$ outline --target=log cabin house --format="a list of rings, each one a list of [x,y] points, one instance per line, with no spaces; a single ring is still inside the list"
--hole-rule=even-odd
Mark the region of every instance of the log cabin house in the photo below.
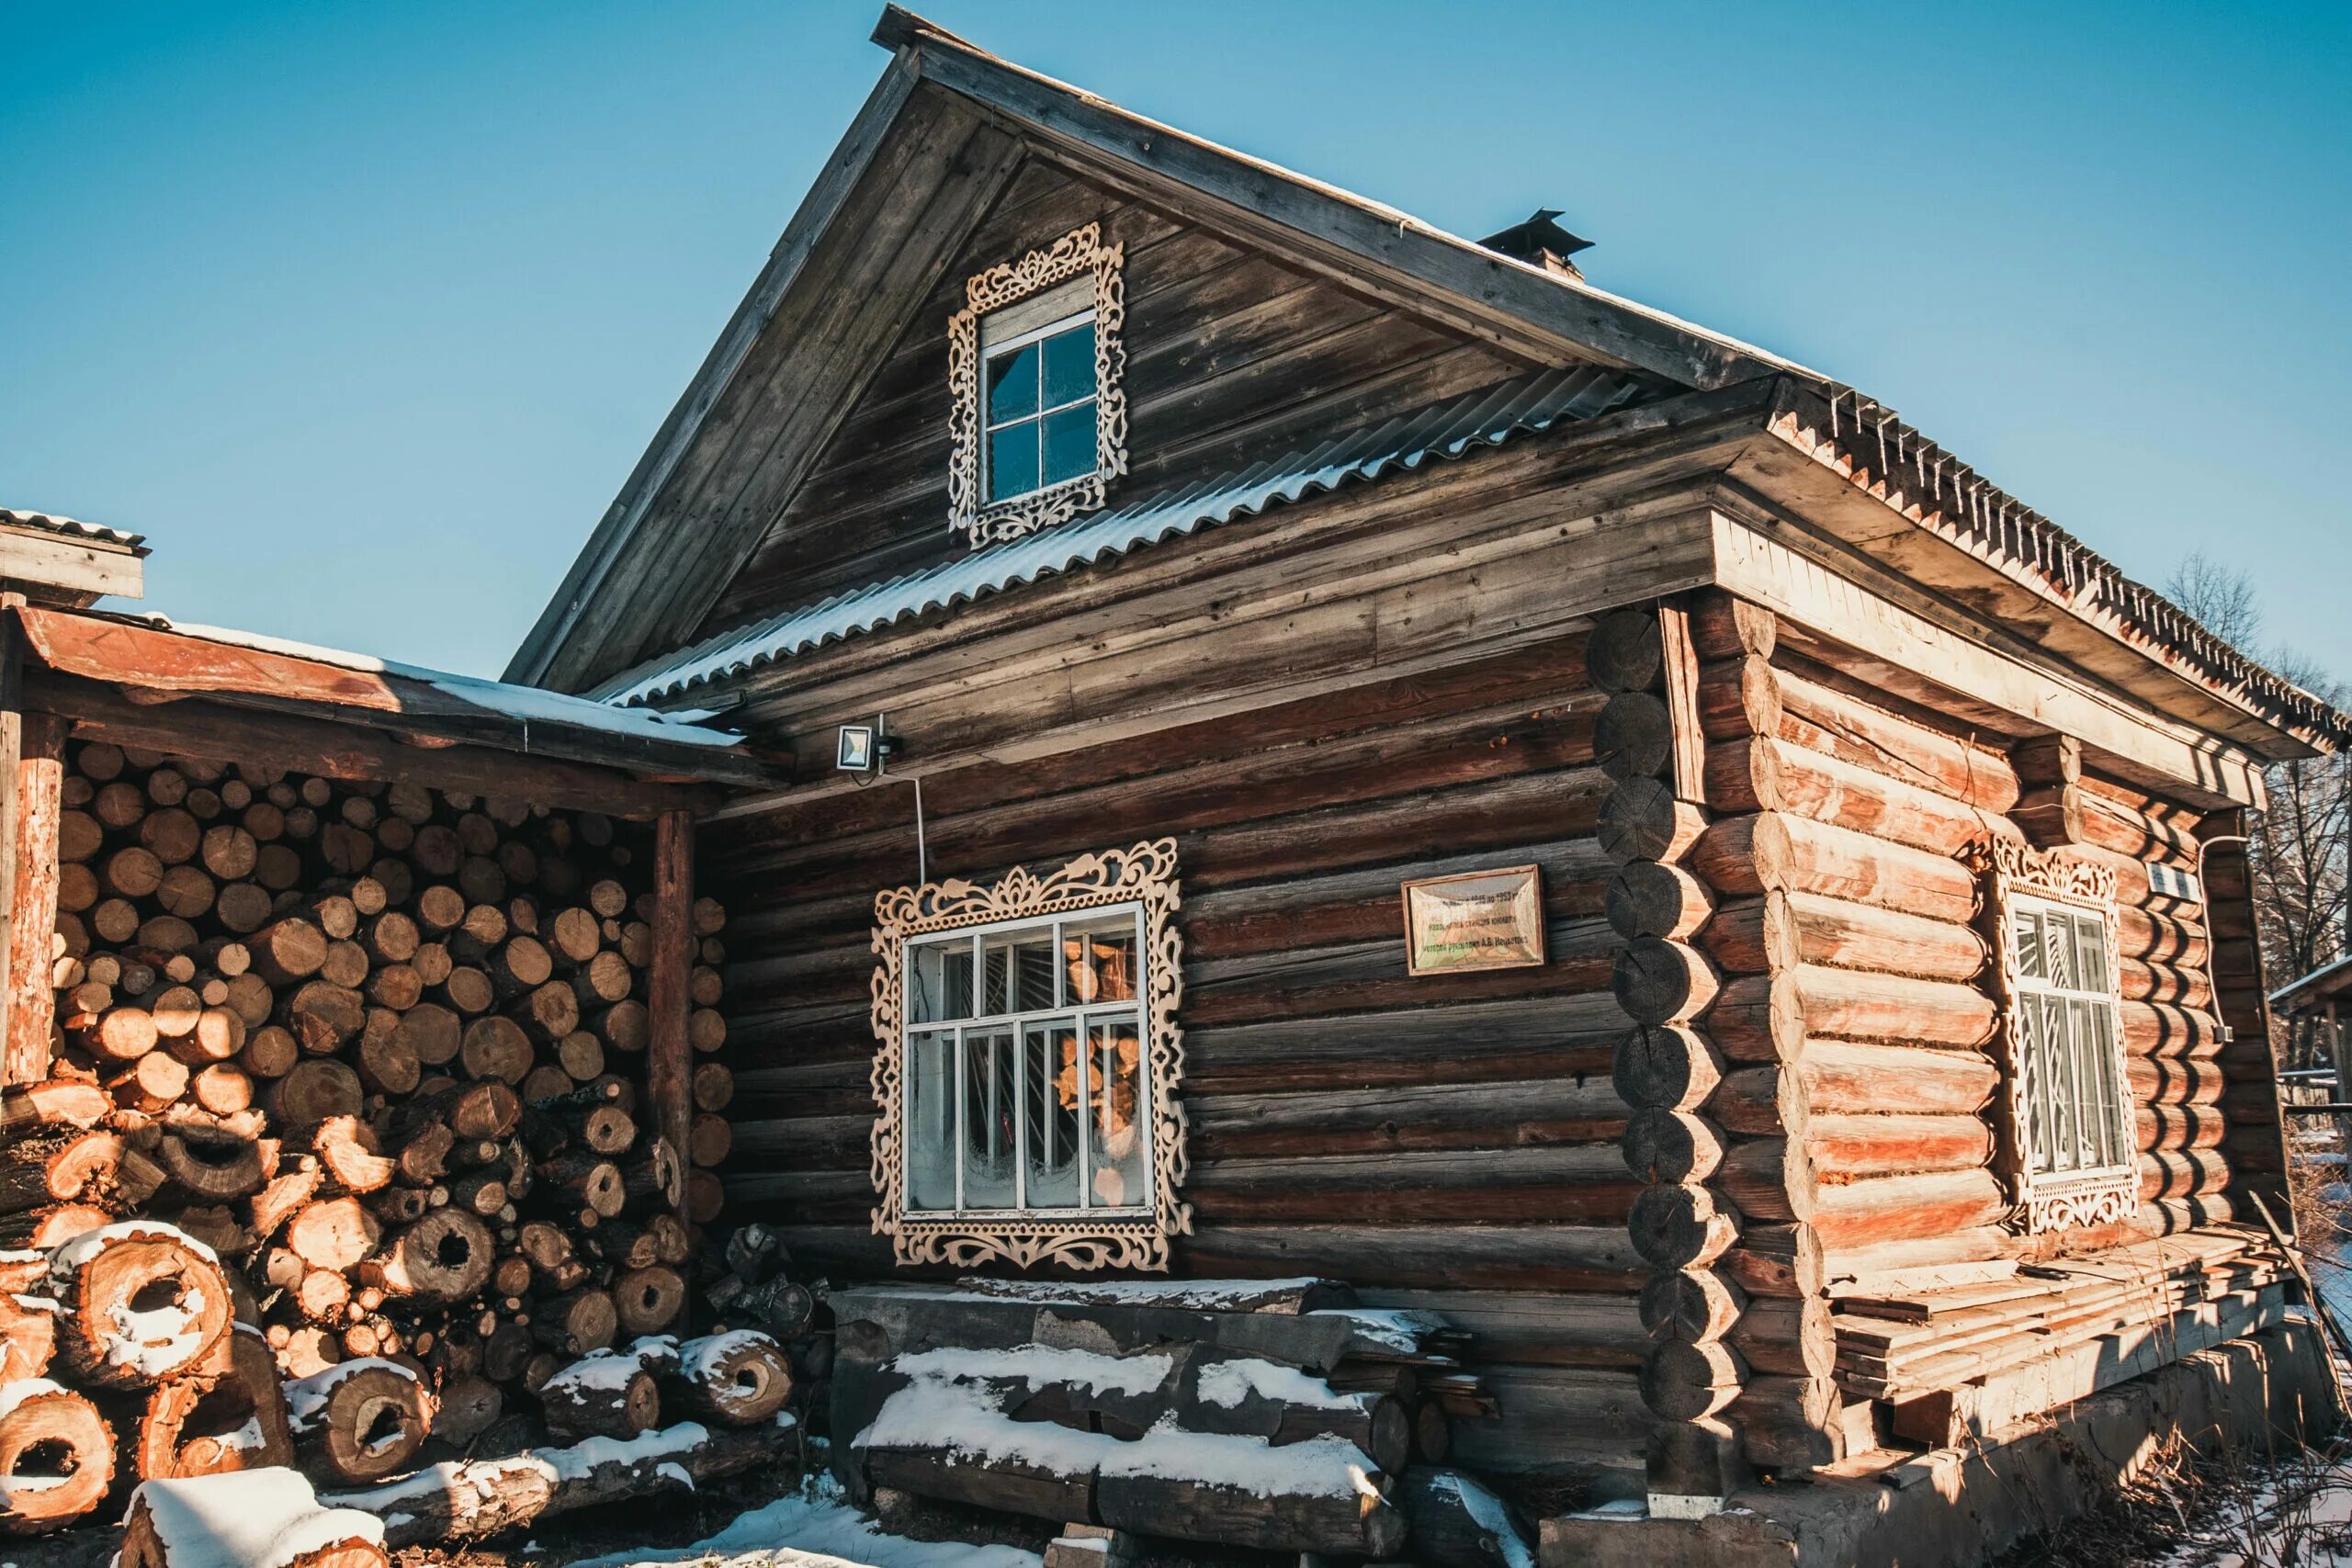
[[[890,8],[875,35],[892,61],[739,310],[513,661],[507,678],[656,709],[705,709],[797,759],[792,785],[703,819],[699,872],[743,917],[731,975],[741,1077],[729,1194],[840,1285],[841,1362],[1007,1344],[1058,1313],[1121,1348],[1183,1336],[1110,1322],[1285,1278],[1469,1335],[1448,1436],[1453,1461],[1487,1475],[1568,1477],[1567,1496],[1644,1499],[1651,1519],[1710,1515],[1751,1475],[1823,1474],[1979,1438],[2281,1317],[2256,1201],[2284,1213],[2282,1140],[2242,832],[2267,761],[2341,744],[2352,720],[2250,660],[1852,387],[1591,286],[1550,211],[1480,243],[1124,110]],[[995,1476],[887,1444],[844,1374],[834,1387],[839,1446],[874,1480],[1102,1523],[1107,1491],[1002,1451]],[[1144,1416],[1078,1396],[1102,1432]]]
[[[670,942],[688,879],[729,906],[727,1217],[767,1222],[831,1289],[834,1464],[854,1487],[989,1505],[1066,1523],[1108,1562],[1124,1532],[1430,1562],[1523,1562],[1513,1518],[1542,1514],[1544,1562],[1892,1560],[1963,1562],[2049,1517],[2020,1513],[2007,1464],[2052,1467],[2041,1438],[2095,1419],[2104,1455],[2211,1418],[2247,1440],[2316,1428],[2325,1373],[2263,1224],[2286,1211],[2279,1101],[2243,835],[2268,761],[2341,745],[2352,720],[2251,661],[1852,387],[1592,286],[1553,211],[1475,243],[1009,63],[893,6],[875,33],[891,62],[720,338],[580,555],[489,702],[336,667],[35,602],[14,612],[26,662],[23,779],[71,735],[166,751],[232,749],[368,780],[410,767],[470,794],[502,776],[567,804],[658,818]],[[683,1139],[681,957],[666,983],[651,1097]],[[84,605],[136,546],[33,529],[29,548],[94,551]],[[50,1040],[44,982],[21,962],[10,1033]],[[18,831],[17,901],[57,856]],[[714,722],[749,740],[694,750],[682,734]]]

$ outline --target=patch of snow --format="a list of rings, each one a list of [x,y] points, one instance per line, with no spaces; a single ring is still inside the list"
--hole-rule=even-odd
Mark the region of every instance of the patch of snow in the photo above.
[[[1493,1537],[1507,1568],[1536,1568],[1537,1558],[1515,1525],[1501,1499],[1475,1479],[1455,1471],[1439,1470],[1429,1472],[1432,1490],[1450,1492],[1461,1504],[1465,1514],[1477,1528]]]
[[[673,1480],[691,1492],[696,1490],[694,1478],[683,1466],[673,1461],[665,1461],[656,1467],[655,1472],[657,1476]]]
[[[822,1472],[805,1482],[799,1493],[738,1517],[716,1535],[687,1547],[625,1551],[571,1564],[569,1568],[636,1568],[646,1563],[708,1562],[715,1568],[1041,1568],[1038,1554],[1007,1545],[972,1545],[956,1541],[921,1542],[887,1533],[846,1504],[833,1477]]]
[[[1343,1497],[1377,1495],[1368,1473],[1372,1462],[1355,1445],[1337,1437],[1322,1436],[1277,1448],[1266,1438],[1187,1432],[1179,1427],[1171,1412],[1135,1441],[1047,1423],[1013,1421],[995,1393],[971,1382],[919,1377],[914,1383],[889,1395],[871,1424],[854,1439],[855,1448],[945,1449],[980,1463],[1021,1463],[1065,1474],[1148,1476],[1224,1487],[1259,1496],[1304,1495]]]
[[[174,1568],[282,1568],[299,1556],[349,1539],[380,1544],[384,1538],[383,1523],[372,1515],[352,1509],[321,1509],[309,1482],[296,1472],[279,1467],[195,1478],[142,1483],[133,1495],[132,1508],[143,1502]]]
[[[770,1335],[749,1329],[730,1331],[690,1340],[680,1349],[681,1374],[691,1382],[702,1382],[717,1375],[719,1364],[726,1357],[745,1347],[759,1345],[780,1350],[776,1341]]]
[[[1429,1337],[1452,1326],[1447,1319],[1437,1314],[1409,1310],[1350,1307],[1319,1310],[1302,1315],[1322,1318],[1344,1318],[1359,1333],[1389,1349],[1404,1354],[1419,1354],[1419,1348]]]
[[[17,1294],[11,1298],[15,1305],[20,1310],[43,1314],[49,1315],[62,1315],[63,1309],[61,1303],[51,1297]]]
[[[174,1240],[185,1246],[206,1262],[219,1267],[219,1258],[209,1247],[177,1227],[153,1221],[130,1220],[97,1227],[60,1245],[49,1254],[51,1279],[67,1280],[101,1250],[115,1241],[144,1237]]]
[[[424,683],[444,695],[523,721],[560,724],[625,735],[724,748],[739,742],[741,735],[707,728],[643,708],[621,708],[603,703],[535,687],[510,684],[245,631],[191,623],[175,623],[160,615],[142,617],[183,636],[328,664],[363,673],[392,676]]]
[[[537,1456],[545,1459],[560,1480],[571,1480],[587,1476],[597,1465],[608,1463],[633,1464],[692,1451],[710,1438],[707,1427],[698,1423],[689,1422],[643,1433],[633,1438],[591,1438],[566,1448],[537,1450]]]
[[[1286,1291],[1305,1291],[1325,1281],[1310,1277],[1267,1280],[1120,1280],[1066,1283],[1045,1281],[998,1280],[976,1277],[957,1280],[957,1292],[980,1298],[1104,1304],[1148,1305],[1172,1309],[1208,1311],[1248,1311],[1267,1295]]]
[[[109,1304],[107,1316],[112,1327],[102,1335],[107,1365],[134,1367],[144,1380],[156,1381],[184,1367],[206,1348],[200,1320],[208,1302],[201,1290],[188,1287],[180,1301],[148,1310],[134,1310],[122,1301]]]
[[[246,1451],[261,1449],[266,1440],[257,1414],[235,1430],[215,1439],[222,1449],[233,1451]]]
[[[1263,1360],[1244,1359],[1216,1362],[1202,1372],[1198,1381],[1199,1396],[1207,1403],[1228,1408],[1241,1404],[1250,1394],[1283,1403],[1334,1409],[1351,1407],[1356,1396],[1332,1390],[1327,1382],[1290,1366]]]
[[[1618,1520],[1622,1521],[1645,1520],[1649,1517],[1645,1501],[1638,1498],[1614,1500],[1569,1516],[1577,1518]]]
[[[952,1382],[956,1380],[1022,1379],[1033,1383],[1060,1382],[1082,1385],[1098,1394],[1115,1393],[1139,1396],[1161,1386],[1175,1363],[1172,1355],[1148,1353],[1121,1358],[1032,1343],[1009,1349],[989,1350],[946,1348],[899,1356],[893,1365],[920,1381]]]
[[[17,1495],[31,1495],[51,1490],[64,1483],[73,1477],[63,1475],[43,1476],[0,1475],[0,1502],[11,1502]]]
[[[37,1397],[67,1393],[65,1389],[54,1382],[44,1378],[28,1378],[15,1381],[0,1386],[0,1418],[5,1418],[25,1401]]]

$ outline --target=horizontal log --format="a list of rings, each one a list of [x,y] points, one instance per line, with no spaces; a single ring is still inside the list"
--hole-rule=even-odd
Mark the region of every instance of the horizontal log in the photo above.
[[[1654,1027],[1638,1026],[1623,1035],[1612,1058],[1611,1079],[1616,1094],[1628,1105],[1674,1111],[1694,1111],[1706,1102],[1724,1076],[1724,1065],[1711,1044],[1698,1032],[1678,1024]]]
[[[1814,821],[1786,811],[1718,818],[1691,847],[1687,863],[1720,895],[1758,895],[1772,889],[1810,892],[1964,925],[1973,919],[1979,897],[1975,878],[1961,862],[1829,823]]]
[[[1990,997],[1972,987],[1949,982],[1835,969],[1807,964],[1792,976],[1804,1021],[1809,1033],[1962,1048],[1979,1048],[1993,1040],[1998,1011]]]
[[[1752,655],[1702,664],[1696,692],[1702,736],[1710,741],[1733,740],[1754,735],[1773,736],[1781,733],[1783,709],[1780,676],[1768,660]]]
[[[1898,1106],[1910,1112],[1977,1116],[1991,1104],[1999,1081],[1999,1069],[1988,1055],[1975,1052],[1823,1039],[1806,1041],[1800,1067],[1810,1109],[1817,1113],[1864,1113]]]
[[[1833,1255],[1886,1241],[1914,1239],[1989,1224],[2007,1211],[2007,1199],[1999,1183],[1989,1170],[1977,1169],[1921,1175],[1887,1176],[1819,1187],[1813,1223],[1826,1250]]]
[[[1894,779],[1933,791],[1974,808],[1996,814],[2006,813],[2018,799],[2021,784],[2009,759],[2001,752],[1941,731],[1786,670],[1775,671],[1777,694],[1783,718],[1777,735],[1845,763],[1882,773]]]
[[[1836,1341],[1827,1302],[1819,1296],[1797,1299],[1759,1296],[1750,1301],[1729,1332],[1728,1342],[1750,1368],[1758,1372],[1816,1379],[1830,1376],[1836,1358]]]
[[[1800,1471],[1832,1462],[1839,1456],[1839,1446],[1834,1433],[1843,1402],[1829,1380],[1758,1375],[1751,1378],[1726,1412],[1741,1433],[1744,1449],[1752,1463],[1770,1470]]]
[[[1992,1125],[1979,1115],[1893,1114],[1817,1114],[1812,1119],[1807,1144],[1815,1168],[1825,1179],[1833,1181],[1887,1175],[1962,1170],[1985,1166],[1993,1154]]]
[[[1626,939],[1645,937],[1686,941],[1705,925],[1713,909],[1713,897],[1695,875],[1681,866],[1642,859],[1620,867],[1608,884],[1604,910],[1612,929]]]

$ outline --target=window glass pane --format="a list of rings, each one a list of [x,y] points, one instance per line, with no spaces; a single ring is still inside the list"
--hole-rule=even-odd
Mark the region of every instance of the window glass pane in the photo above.
[[[1049,408],[1096,395],[1094,323],[1090,321],[1044,341],[1043,406]]]
[[[1092,1025],[1090,1031],[1090,1072],[1088,1076],[1091,1168],[1089,1201],[1092,1207],[1136,1207],[1146,1202],[1148,1179],[1140,1046],[1134,1020]]]
[[[989,435],[989,495],[991,500],[1001,500],[1025,494],[1039,488],[1037,440],[1039,427],[1034,423],[1020,423]]]
[[[2044,913],[2041,919],[2043,939],[2044,977],[2053,986],[2071,987],[2076,985],[2075,957],[2070,922],[2062,915],[2053,911]]]
[[[987,363],[989,424],[995,424],[1035,414],[1038,410],[1041,344],[1032,344],[1017,350],[990,355]]]
[[[1132,914],[1122,914],[1089,922],[1070,921],[1064,926],[1067,998],[1069,1003],[1084,1005],[1135,998],[1136,922]]]
[[[2106,942],[2106,929],[2104,920],[2093,916],[2076,916],[2075,919],[2079,957],[2076,972],[2080,987],[2087,991],[2104,993],[2108,988]]]
[[[966,1034],[965,1050],[964,1208],[970,1209],[1007,1209],[1015,1203],[1015,1119],[1018,1112],[1018,1056],[1009,1032],[974,1030]]]
[[[1094,402],[1090,401],[1047,415],[1044,422],[1044,462],[1042,483],[1049,485],[1093,473],[1097,466],[1097,414]]]
[[[971,1016],[972,987],[971,942],[967,936],[946,942],[910,946],[908,971],[909,1022],[924,1023],[958,1020]]]
[[[1078,1082],[1078,1036],[1072,1024],[1030,1025],[1024,1032],[1025,1155],[1025,1201],[1030,1208],[1077,1208],[1080,1202]]]
[[[907,1207],[910,1210],[947,1210],[956,1207],[956,1096],[954,1079],[954,1034],[950,1032],[915,1035],[909,1044],[905,1129],[907,1143]]]
[[[2042,959],[2039,912],[2031,908],[2019,908],[2013,912],[2012,926],[2015,959],[2021,976],[2037,979],[2044,978],[2046,973]]]
[[[1050,923],[988,935],[983,940],[983,961],[985,976],[984,1012],[993,1015],[1044,1010],[1057,1006]]]

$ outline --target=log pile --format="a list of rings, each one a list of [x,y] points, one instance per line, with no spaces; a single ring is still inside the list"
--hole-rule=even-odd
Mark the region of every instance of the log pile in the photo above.
[[[697,1227],[716,1217],[732,1077],[718,1060],[722,909],[707,898],[693,906],[685,980],[693,1108],[676,1137],[660,1136],[643,1089],[655,953],[651,835],[639,826],[500,800],[76,743],[61,796],[53,1063],[48,1079],[0,1098],[0,1246],[44,1249],[130,1214],[169,1222],[212,1249],[228,1269],[219,1309],[253,1324],[286,1378],[312,1379],[353,1359],[395,1364],[462,1439],[491,1427],[507,1401],[583,1353],[681,1324]],[[46,1356],[81,1371],[70,1341],[41,1349],[52,1329],[1,1293],[11,1378]],[[346,1456],[315,1468],[345,1485],[382,1474]],[[404,1396],[366,1374],[356,1384],[372,1414]]]
[[[175,1229],[151,1222],[127,1222],[94,1230],[47,1252],[0,1254],[0,1286],[35,1334],[11,1334],[9,1377],[0,1393],[0,1533],[30,1534],[63,1527],[93,1512],[119,1485],[287,1464],[293,1453],[276,1363],[257,1332],[232,1324],[231,1278],[208,1247]]]

